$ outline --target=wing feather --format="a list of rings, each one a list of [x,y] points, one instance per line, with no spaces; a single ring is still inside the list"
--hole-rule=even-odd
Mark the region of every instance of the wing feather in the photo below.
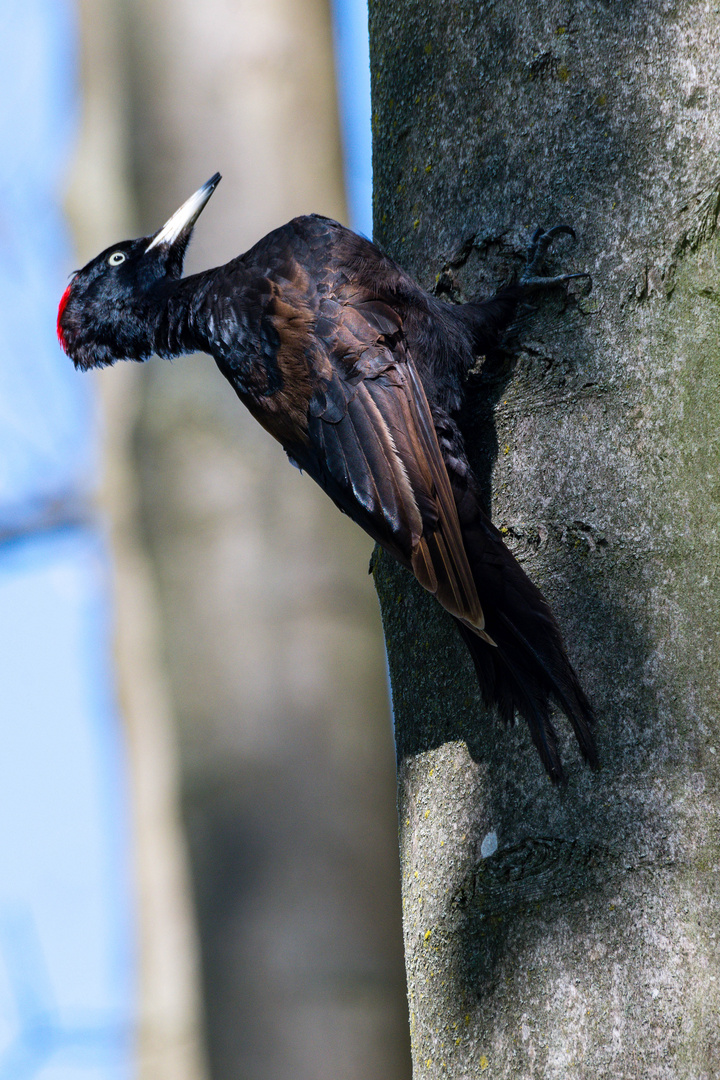
[[[380,305],[357,305],[328,344],[331,366],[311,405],[305,466],[343,509],[416,574],[418,579],[449,611],[486,640],[484,616],[463,541],[453,491],[439,445],[425,391],[414,364],[399,340],[388,343],[382,335],[398,333],[397,317],[392,321]],[[348,353],[348,335],[356,340],[363,326],[367,337],[352,350],[352,367],[342,360]]]

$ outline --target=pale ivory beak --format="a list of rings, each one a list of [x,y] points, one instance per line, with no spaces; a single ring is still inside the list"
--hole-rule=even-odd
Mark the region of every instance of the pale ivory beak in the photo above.
[[[189,234],[195,222],[205,206],[221,178],[221,173],[216,173],[180,206],[180,207],[154,236],[146,249],[146,253],[155,247],[161,244],[173,245],[181,236]]]

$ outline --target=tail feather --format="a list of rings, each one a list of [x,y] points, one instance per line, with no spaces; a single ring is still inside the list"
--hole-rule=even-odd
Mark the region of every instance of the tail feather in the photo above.
[[[513,657],[507,647],[499,646],[492,651],[467,627],[458,621],[458,628],[467,646],[475,668],[482,697],[487,707],[495,707],[502,720],[509,724],[513,721],[516,711],[525,719],[533,742],[544,766],[553,783],[562,784],[565,778],[557,744],[557,736],[551,720],[548,704],[550,699],[547,691],[533,674],[523,670],[521,657]]]
[[[499,611],[498,616],[508,628],[519,644],[524,647],[533,658],[538,667],[546,676],[551,687],[551,693],[569,720],[584,758],[591,766],[598,767],[598,758],[592,728],[595,722],[594,712],[567,657],[562,639],[558,629],[552,657],[543,657],[523,633],[512,623],[505,613]],[[552,668],[548,662],[551,658],[554,662]]]
[[[442,453],[451,481],[466,552],[485,617],[485,630],[497,647],[489,646],[469,626],[458,623],[459,630],[471,654],[484,702],[495,707],[503,720],[511,722],[516,712],[523,716],[545,767],[554,782],[562,783],[564,775],[558,752],[556,735],[550,719],[550,704],[553,700],[568,717],[582,754],[592,768],[599,764],[593,735],[594,713],[568,658],[561,632],[546,600],[505,545],[502,536],[482,510],[474,479],[468,466],[460,433],[454,423],[436,410],[434,418]]]
[[[509,621],[488,610],[488,625],[492,626],[497,648],[491,648],[467,627],[457,620],[458,628],[473,661],[482,698],[488,707],[494,707],[503,722],[512,723],[516,712],[527,722],[531,737],[546,770],[554,783],[563,784],[565,776],[558,750],[556,732],[550,716],[550,703],[553,699],[569,719],[584,759],[595,769],[599,764],[592,730],[595,720],[593,710],[581,688],[560,641],[543,656],[529,642],[526,635],[516,631]]]

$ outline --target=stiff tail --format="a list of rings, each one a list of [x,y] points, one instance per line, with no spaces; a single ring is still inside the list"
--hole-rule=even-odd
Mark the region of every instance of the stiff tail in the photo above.
[[[531,645],[526,635],[517,630],[507,617],[488,612],[488,622],[498,646],[494,650],[457,619],[457,624],[474,664],[482,697],[488,707],[495,707],[503,721],[511,722],[516,711],[526,720],[531,737],[543,764],[553,783],[562,784],[565,777],[558,750],[556,733],[550,716],[550,705],[553,700],[566,714],[572,726],[584,759],[594,768],[599,764],[593,734],[594,714],[567,657],[556,627],[556,639],[552,644],[546,640],[541,650]]]
[[[500,534],[483,512],[474,477],[467,463],[462,437],[454,421],[436,406],[433,419],[452,486],[467,555],[485,617],[484,635],[495,643],[495,648],[479,637],[468,624],[456,619],[475,666],[481,693],[487,705],[495,707],[503,720],[511,723],[516,712],[524,717],[544,766],[555,784],[565,780],[550,712],[552,702],[556,703],[569,719],[582,754],[591,767],[598,767],[598,758],[593,735],[594,713],[567,656],[561,632],[545,599],[503,543]],[[536,236],[528,256],[529,269],[518,284],[507,286],[491,297],[455,306],[451,312],[463,329],[463,347],[454,346],[459,368],[467,365],[467,354],[490,355],[497,348],[530,289],[556,284],[565,279],[537,278],[535,265],[558,230]]]
[[[516,711],[524,717],[544,765],[553,781],[560,784],[564,778],[555,732],[550,717],[550,703],[554,702],[568,716],[584,759],[593,767],[597,766],[598,758],[593,736],[594,713],[567,656],[561,632],[546,600],[505,545],[499,532],[482,511],[470,471],[462,466],[460,436],[452,422],[438,420],[440,442],[453,487],[465,548],[485,616],[485,631],[495,644],[494,648],[479,637],[469,625],[458,622],[459,630],[469,649],[476,671],[481,692],[486,703],[495,707],[505,722],[511,722]]]

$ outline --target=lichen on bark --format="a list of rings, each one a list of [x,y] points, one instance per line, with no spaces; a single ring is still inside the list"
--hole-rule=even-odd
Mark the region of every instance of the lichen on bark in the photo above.
[[[501,381],[471,377],[462,421],[473,459],[508,542],[548,597],[564,630],[570,654],[597,708],[602,771],[590,775],[565,732],[563,753],[571,779],[560,792],[547,783],[523,726],[505,730],[479,704],[471,668],[448,617],[384,555],[374,561],[391,671],[397,742],[405,941],[415,1076],[546,1078],[627,1077],[697,1078],[720,1075],[717,875],[720,868],[719,793],[720,345],[718,341],[720,86],[712,43],[720,34],[720,9],[703,2],[501,0],[478,5],[467,0],[370,0],[376,239],[427,287],[438,285],[455,300],[489,290],[521,266],[524,243],[533,228],[567,221],[578,232],[577,246],[558,244],[550,264],[593,273],[593,293],[550,296],[522,329],[514,367]]]

